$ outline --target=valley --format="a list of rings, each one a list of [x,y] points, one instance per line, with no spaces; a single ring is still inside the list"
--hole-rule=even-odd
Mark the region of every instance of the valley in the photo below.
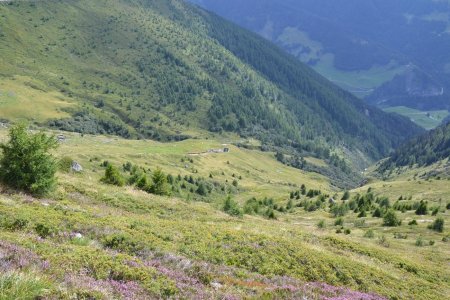
[[[358,48],[347,47],[356,41],[334,25],[322,35],[339,33],[332,41],[318,40],[315,34],[264,19],[270,1],[264,1],[253,14],[257,23],[264,21],[263,32],[250,28],[254,33],[184,0],[48,0],[30,1],[0,1],[0,300],[42,300],[252,299],[355,300],[447,299],[450,292],[450,126],[444,90],[425,67],[412,67],[407,60],[378,45],[368,52],[364,40],[357,40]],[[297,11],[302,16],[323,26],[331,22],[311,14],[322,2],[306,1],[312,11]],[[408,106],[404,88],[420,101]],[[250,0],[240,7],[239,16],[252,8]],[[384,1],[349,2],[362,7]],[[322,12],[331,14],[336,5],[329,2]],[[290,0],[280,8],[296,11]],[[342,48],[356,53],[350,60]],[[430,14],[427,23],[443,16]],[[435,97],[421,102],[424,94]]]

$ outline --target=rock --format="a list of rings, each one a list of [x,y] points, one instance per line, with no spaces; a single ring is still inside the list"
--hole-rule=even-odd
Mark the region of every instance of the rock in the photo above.
[[[80,239],[84,237],[83,236],[81,233],[75,233],[74,236],[74,238]]]
[[[75,172],[82,172],[83,170],[82,166],[79,163],[75,161],[72,162],[71,170]]]
[[[215,290],[217,290],[221,288],[222,286],[223,285],[217,282],[212,282],[211,285]]]

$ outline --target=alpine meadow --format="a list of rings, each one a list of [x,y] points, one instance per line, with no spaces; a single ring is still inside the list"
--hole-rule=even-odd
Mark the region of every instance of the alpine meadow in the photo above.
[[[395,90],[392,86],[400,77],[381,83],[372,97],[363,98],[322,76],[281,43],[238,26],[205,9],[220,7],[219,14],[228,16],[245,6],[244,17],[259,21],[266,5],[252,13],[250,0],[215,7],[208,1],[160,0],[0,0],[0,300],[21,299],[296,299],[319,300],[450,299],[450,130],[447,107],[380,106],[374,97]],[[340,57],[341,64],[352,60],[352,50]],[[384,45],[380,42],[372,56],[381,55]],[[273,11],[282,20],[285,6]],[[448,101],[445,92],[438,101]],[[429,1],[440,9],[439,1]]]

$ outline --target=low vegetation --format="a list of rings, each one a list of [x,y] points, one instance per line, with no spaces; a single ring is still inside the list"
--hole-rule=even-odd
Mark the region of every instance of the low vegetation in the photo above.
[[[209,299],[214,298],[274,297],[278,298],[325,297],[340,297],[377,299],[394,298],[400,294],[417,299],[441,299],[446,294],[449,275],[445,267],[448,231],[445,225],[448,215],[445,202],[441,202],[437,216],[432,216],[432,212],[439,202],[430,196],[426,201],[414,193],[405,197],[406,189],[392,196],[392,190],[375,185],[339,193],[320,176],[290,168],[277,162],[272,154],[232,147],[230,153],[187,156],[190,148],[215,147],[213,141],[187,140],[183,142],[164,144],[148,141],[129,141],[116,139],[113,146],[108,138],[66,134],[66,139],[54,153],[59,160],[76,161],[83,165],[83,173],[59,171],[57,188],[44,199],[33,198],[24,194],[0,194],[0,253],[9,253],[0,259],[1,274],[14,274],[14,286],[21,286],[20,278],[24,278],[31,296],[65,298],[129,298],[138,299],[148,297]],[[417,215],[416,210],[426,202],[427,214]],[[398,284],[397,276],[403,277],[402,284]],[[27,257],[27,261],[20,261],[17,257]],[[446,184],[439,181],[424,184]]]

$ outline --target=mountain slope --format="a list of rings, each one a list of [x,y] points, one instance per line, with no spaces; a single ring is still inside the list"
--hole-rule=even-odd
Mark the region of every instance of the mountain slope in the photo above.
[[[43,284],[42,299],[278,299],[369,299],[374,300],[395,299],[442,300],[448,296],[450,272],[447,265],[450,250],[448,246],[450,210],[445,210],[449,193],[447,181],[421,182],[377,182],[368,194],[366,186],[351,192],[350,200],[340,201],[344,192],[336,194],[325,178],[282,165],[269,153],[230,146],[230,152],[188,156],[186,152],[203,151],[221,146],[221,140],[196,139],[165,143],[65,133],[66,139],[53,154],[59,159],[76,161],[84,167],[81,173],[68,172],[63,167],[58,174],[58,189],[42,200],[0,186],[0,283],[10,274],[19,274],[8,281],[12,287]],[[157,196],[141,191],[135,186],[118,187],[102,183],[101,179],[105,173],[103,159],[120,168],[119,173],[128,179],[132,175],[124,169],[127,163],[146,170],[160,167],[172,177],[170,197]],[[409,204],[422,200],[429,201],[430,207],[440,207],[439,217],[445,218],[445,232],[436,232],[425,227],[437,217],[429,215],[418,216],[411,210],[396,213],[403,222],[400,227],[385,227],[382,219],[370,216],[380,199],[390,196],[392,206],[401,195],[414,197]],[[234,217],[222,212],[228,194],[246,214],[241,217]],[[329,197],[336,199],[335,206],[344,207],[348,204],[353,208],[343,209],[341,218],[334,217]],[[364,201],[354,199],[372,199],[373,207],[368,209],[366,218],[359,216]],[[193,189],[201,182],[208,184],[206,195],[201,195]],[[0,129],[0,141],[6,141],[7,130]],[[306,195],[312,190],[320,190],[322,194],[313,197]],[[419,236],[427,246],[419,247],[414,243]],[[276,219],[263,216],[269,208]],[[6,297],[6,299],[36,299],[32,297]],[[413,219],[418,221],[418,226],[407,225]],[[234,179],[238,182],[236,187],[230,184]],[[302,194],[302,183],[308,193]],[[0,290],[3,296],[11,291]]]
[[[272,41],[292,54],[302,61],[312,66],[321,74],[362,98],[370,94],[384,83],[391,81],[395,76],[408,72],[408,66],[412,65],[428,75],[427,82],[431,79],[440,91],[444,88],[445,95],[438,101],[432,101],[433,109],[447,108],[450,102],[447,92],[450,82],[449,70],[450,58],[447,50],[450,45],[449,22],[450,7],[447,1],[418,0],[413,2],[406,0],[393,1],[383,0],[370,0],[366,1],[350,0],[343,1],[309,0],[303,1],[287,0],[282,2],[274,0],[231,0],[227,1],[213,0],[191,0],[194,2],[242,26],[251,30]],[[424,93],[419,97],[415,97],[409,101],[412,107],[427,103],[432,97]]]
[[[380,170],[387,170],[393,167],[400,167],[409,165],[411,166],[417,164],[420,166],[427,166],[442,160],[450,159],[450,123],[448,123],[438,127],[435,129],[406,143],[397,149],[389,159],[382,163]]]
[[[208,130],[217,132],[228,131],[259,138],[266,145],[290,147],[297,153],[311,153],[316,156],[327,158],[330,152],[339,147],[360,151],[370,159],[379,158],[404,139],[421,131],[407,120],[384,113],[363,103],[330,83],[268,42],[221,19],[181,1],[49,1],[34,2],[10,1],[0,5],[1,90],[0,107],[9,105],[20,109],[11,114],[0,114],[0,118],[13,120],[24,117],[30,106],[19,101],[29,94],[48,93],[58,105],[49,106],[46,115],[55,116],[49,123],[52,127],[89,133],[107,133],[130,137],[142,136],[162,140],[183,139],[187,136]],[[69,113],[71,118],[57,117]],[[34,119],[50,119],[37,115]]]

